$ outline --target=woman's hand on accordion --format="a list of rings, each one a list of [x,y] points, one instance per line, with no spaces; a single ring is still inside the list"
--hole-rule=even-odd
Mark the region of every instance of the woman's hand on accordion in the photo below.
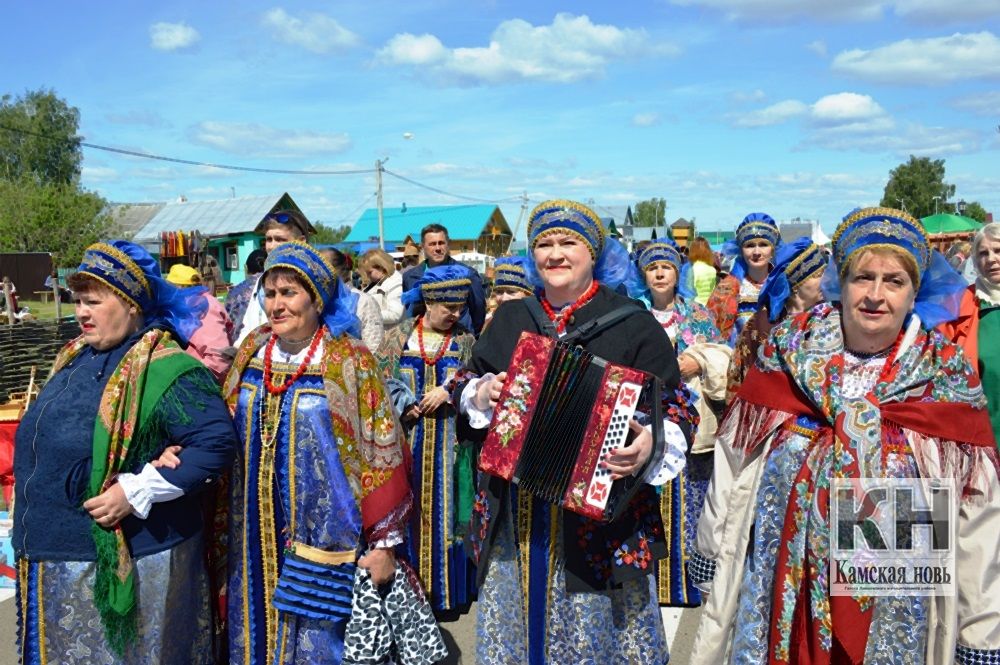
[[[629,426],[635,436],[630,445],[618,448],[610,452],[604,459],[602,466],[610,470],[612,480],[617,480],[625,476],[637,474],[648,460],[652,452],[653,446],[652,434],[633,418],[629,421]]]
[[[495,408],[499,400],[503,384],[507,376],[507,372],[501,372],[488,380],[484,377],[479,383],[474,401],[476,408],[482,410],[491,409]]]

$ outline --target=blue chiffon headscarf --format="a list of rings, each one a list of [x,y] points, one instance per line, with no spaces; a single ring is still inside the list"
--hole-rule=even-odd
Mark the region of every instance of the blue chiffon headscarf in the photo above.
[[[280,244],[269,253],[264,265],[265,279],[267,272],[275,268],[285,268],[293,270],[302,277],[321,305],[320,318],[332,336],[338,336],[344,333],[360,339],[360,321],[356,315],[357,295],[350,291],[340,278],[337,272],[316,249],[304,242],[296,240]]]
[[[112,240],[105,243],[95,243],[86,249],[77,272],[91,277],[103,283],[140,310],[148,327],[158,327],[170,329],[185,347],[192,335],[201,325],[201,320],[207,311],[208,304],[204,296],[204,287],[179,288],[168,282],[162,277],[158,263],[145,249],[134,243],[123,240]]]
[[[916,263],[919,279],[913,310],[920,318],[923,327],[929,330],[943,323],[957,318],[962,297],[969,284],[952,268],[943,255],[932,249],[926,231],[921,223],[906,212],[888,208],[866,208],[854,211],[844,219],[833,236],[833,255],[821,285],[824,294],[832,303],[841,301],[841,278],[845,277],[852,258],[863,249],[877,247],[893,247],[910,255]]]
[[[662,262],[667,263],[673,267],[677,275],[676,295],[685,300],[693,299],[696,295],[693,284],[693,275],[690,263],[680,252],[679,248],[673,240],[659,240],[649,244],[640,251],[633,269],[625,281],[625,285],[631,297],[651,302],[651,293],[646,281],[645,273],[647,268],[652,264]]]
[[[756,239],[763,239],[769,242],[777,250],[781,243],[780,231],[774,219],[766,213],[756,212],[747,215],[737,228],[735,239],[725,242],[721,253],[735,259],[730,274],[741,281],[745,278],[748,268],[742,253],[742,247],[746,242]]]
[[[796,286],[826,267],[827,261],[822,249],[806,236],[784,245],[777,250],[773,267],[761,289],[758,300],[759,305],[767,308],[769,321],[773,323],[780,318],[787,300]]]
[[[528,233],[529,252],[533,252],[534,246],[540,237],[552,231],[558,231],[573,234],[584,242],[596,260],[592,273],[595,280],[613,289],[622,284],[629,275],[630,268],[634,269],[627,249],[614,238],[609,237],[600,219],[594,211],[581,203],[565,200],[551,200],[539,204],[529,216]],[[528,282],[537,290],[544,288],[533,257],[529,256],[525,269]]]

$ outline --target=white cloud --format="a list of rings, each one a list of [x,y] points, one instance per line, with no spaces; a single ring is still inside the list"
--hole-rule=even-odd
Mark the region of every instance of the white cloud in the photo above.
[[[758,127],[775,125],[784,123],[807,112],[809,107],[801,101],[795,100],[785,100],[759,110],[730,115],[733,125],[740,127]]]
[[[83,166],[81,170],[81,176],[84,181],[89,183],[100,182],[110,182],[119,180],[119,172],[115,169],[110,167],[96,166]]]
[[[947,37],[902,40],[873,50],[854,49],[840,53],[833,59],[832,68],[835,72],[878,82],[907,84],[944,83],[967,79],[1000,79],[1000,39],[990,32],[984,31],[977,33],[957,33]]]
[[[995,0],[962,0],[958,3],[954,0],[895,0],[895,11],[897,15],[925,22],[941,22],[974,21],[1000,16],[1000,4]]]
[[[131,111],[116,113],[109,113],[105,115],[106,119],[113,124],[146,126],[151,127],[159,127],[165,125],[165,120],[156,111],[142,110],[133,110]]]
[[[173,23],[159,22],[150,26],[149,31],[152,47],[158,50],[169,51],[187,48],[192,46],[200,40],[200,36],[197,30],[185,23]]]
[[[234,154],[279,157],[338,153],[348,149],[351,145],[350,137],[345,133],[324,133],[308,131],[285,130],[252,123],[233,123],[210,121],[204,121],[190,128],[190,136],[194,142]]]
[[[930,127],[915,123],[901,125],[871,96],[850,92],[843,92],[825,96],[810,105],[797,100],[787,100],[756,111],[729,117],[733,125],[741,127],[754,127],[767,126],[802,118],[803,139],[800,147],[816,147],[833,150],[892,154],[904,158],[910,154],[922,156],[946,156],[976,152],[984,148],[983,132],[945,127]]]
[[[976,152],[982,149],[983,142],[981,133],[965,129],[955,129],[944,127],[930,127],[914,123],[901,128],[881,133],[871,133],[817,132],[807,143],[830,149],[893,154],[900,158],[911,155],[934,157],[943,157]]]
[[[401,65],[428,65],[441,63],[448,58],[448,51],[437,37],[429,34],[415,35],[408,33],[402,33],[394,36],[378,53],[379,60],[386,63]]]
[[[651,127],[660,124],[661,120],[662,120],[660,114],[655,112],[648,112],[644,113],[638,113],[633,116],[631,123],[633,126],[640,127]]]
[[[815,53],[822,58],[826,58],[828,54],[826,41],[821,40],[816,40],[806,45],[806,48]]]
[[[824,96],[811,106],[811,118],[816,124],[827,127],[850,127],[858,129],[882,127],[888,117],[884,109],[870,96],[856,93],[846,92]]]
[[[938,24],[982,20],[1000,15],[1000,5],[994,0],[894,0],[670,0],[674,5],[702,7],[722,12],[731,20],[748,21],[787,21],[803,18],[819,20],[870,21],[877,20],[888,14],[913,21]]]
[[[610,62],[650,54],[665,55],[679,52],[675,46],[654,46],[645,31],[592,23],[589,17],[561,13],[556,15],[551,25],[535,26],[519,18],[501,22],[491,36],[488,46],[447,48],[435,35],[403,33],[395,35],[377,52],[376,59],[379,64],[416,67],[442,83],[490,84],[524,80],[532,80],[565,83],[602,76]]]
[[[720,11],[733,20],[765,21],[770,20],[784,21],[803,17],[808,18],[842,20],[875,20],[881,16],[884,5],[889,4],[883,0],[841,0],[837,1],[825,0],[672,0],[674,5],[702,7]]]
[[[1000,116],[1000,91],[988,91],[958,98],[952,101],[952,106],[956,108],[974,113],[978,115],[993,116]]]
[[[306,13],[302,19],[292,16],[280,8],[274,8],[265,13],[262,18],[262,25],[274,31],[275,36],[281,41],[299,46],[313,53],[324,54],[342,52],[359,45],[361,41],[360,37],[329,16],[319,13]]]
[[[759,103],[765,101],[767,97],[766,93],[760,89],[756,89],[749,92],[738,91],[731,94],[731,99],[737,103]]]

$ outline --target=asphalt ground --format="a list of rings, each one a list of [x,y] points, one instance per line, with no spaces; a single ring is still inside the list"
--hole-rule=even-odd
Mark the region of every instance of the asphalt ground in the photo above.
[[[439,623],[445,640],[449,648],[450,656],[443,663],[447,665],[475,665],[475,639],[476,611],[474,607],[464,614],[445,617]],[[698,609],[677,610],[673,609],[663,609],[664,622],[668,637],[671,641],[671,665],[687,665],[690,654],[690,650],[700,613]],[[0,601],[0,665],[17,665],[17,655],[15,647],[16,611],[14,600],[4,590],[0,595],[4,600]]]

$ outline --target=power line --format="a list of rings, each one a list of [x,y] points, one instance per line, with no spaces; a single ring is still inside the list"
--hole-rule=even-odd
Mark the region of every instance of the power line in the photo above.
[[[187,165],[207,167],[228,170],[248,172],[293,175],[353,175],[373,173],[375,169],[362,169],[331,171],[309,170],[295,170],[251,167],[211,163],[152,154],[96,144],[82,141],[79,137],[65,139],[23,129],[0,125],[0,130],[37,137],[52,141],[77,144],[84,147],[124,155]]]
[[[425,184],[383,168],[382,171],[387,174],[421,188],[450,197],[474,202],[487,203],[497,203],[521,200],[520,196],[501,199],[487,199],[472,197],[456,194],[437,188]]]
[[[373,192],[369,197],[348,214],[343,217],[337,222],[334,223],[339,226],[342,225],[350,220],[373,199],[377,195]]]

